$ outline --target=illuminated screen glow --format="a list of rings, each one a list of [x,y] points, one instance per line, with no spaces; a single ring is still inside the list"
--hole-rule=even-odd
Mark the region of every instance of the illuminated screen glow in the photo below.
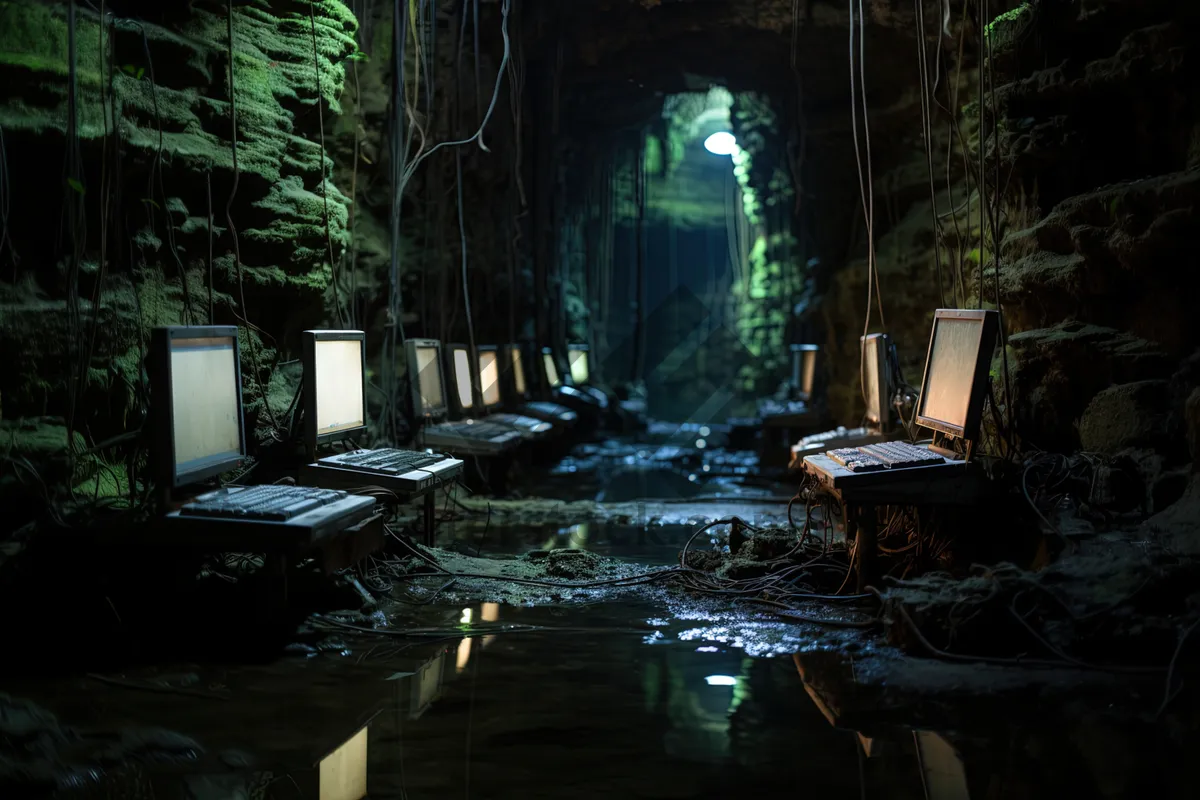
[[[363,341],[359,340],[319,340],[315,342],[313,367],[315,384],[317,436],[364,427]]]
[[[442,391],[441,371],[437,356],[437,349],[433,347],[416,347],[416,354],[418,377],[418,384],[422,406],[422,413],[431,413],[444,408],[445,404]]]
[[[473,407],[473,395],[471,381],[469,359],[466,349],[456,348],[453,352],[453,361],[455,378],[460,408],[469,409]]]
[[[883,419],[883,400],[880,395],[881,391],[879,366],[880,362],[879,348],[881,344],[881,336],[870,336],[865,339],[863,345],[865,349],[864,360],[864,372],[863,379],[867,405],[866,410],[866,418],[873,423],[881,423]]]
[[[547,353],[543,355],[543,362],[547,380],[551,388],[557,388],[560,384],[560,380],[557,369],[552,354]]]
[[[490,407],[500,403],[501,399],[497,353],[489,350],[480,352],[478,357],[479,375],[483,401],[485,407]]]
[[[712,134],[704,141],[704,148],[714,155],[729,156],[736,152],[738,146],[737,145],[736,139],[732,133],[725,131],[721,131]]]
[[[936,319],[927,373],[925,377],[918,415],[958,428],[965,428],[971,387],[975,372],[983,329],[982,320]]]
[[[242,456],[240,425],[241,404],[238,392],[238,369],[235,353],[235,341],[231,336],[214,338],[176,339],[171,342],[170,357],[173,449],[177,474],[191,472]]]
[[[510,348],[511,363],[514,375],[515,387],[518,394],[524,396],[527,390],[522,358],[522,353],[519,347],[515,346]]]
[[[576,384],[581,385],[586,385],[589,381],[589,374],[588,351],[586,348],[568,348],[568,357],[572,381]]]

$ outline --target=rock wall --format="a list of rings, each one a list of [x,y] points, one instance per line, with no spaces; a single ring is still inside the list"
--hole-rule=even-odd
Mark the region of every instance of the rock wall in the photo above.
[[[325,318],[325,298],[347,242],[348,199],[330,179],[332,168],[320,127],[339,113],[346,65],[357,51],[355,17],[341,0],[224,2],[197,0],[186,7],[75,4],[25,1],[0,4],[0,67],[4,213],[0,235],[0,399],[6,458],[24,462],[23,481],[37,486],[36,457],[65,449],[69,428],[84,468],[106,493],[123,494],[134,471],[113,464],[139,461],[130,445],[144,421],[149,401],[142,363],[150,327],[173,324],[240,324],[243,336],[245,398],[251,425],[265,438],[284,427],[293,389],[273,366],[299,344],[283,335]],[[137,20],[112,14],[113,7],[147,16]]]

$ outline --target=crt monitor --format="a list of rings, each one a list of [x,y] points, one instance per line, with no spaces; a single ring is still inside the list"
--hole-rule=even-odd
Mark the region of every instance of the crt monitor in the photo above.
[[[454,390],[453,398],[459,411],[466,412],[474,409],[474,386],[471,373],[471,362],[468,346],[459,344],[447,345],[449,356],[449,368],[451,380]]]
[[[587,386],[590,380],[589,359],[589,347],[584,344],[569,344],[567,350],[572,383],[581,386]]]
[[[883,427],[889,419],[890,393],[887,366],[890,349],[890,338],[885,334],[877,333],[861,337],[863,375],[862,380],[863,393],[866,401],[866,419],[872,426]]]
[[[922,386],[915,419],[919,425],[958,438],[971,440],[977,437],[988,386],[988,374],[999,328],[998,312],[991,310],[938,309],[935,313]]]
[[[478,358],[478,372],[481,395],[484,407],[490,409],[500,405],[502,401],[498,352],[494,346],[479,347]]]
[[[561,383],[556,362],[551,348],[547,347],[542,349],[542,358],[544,374],[547,385],[552,389],[560,387]]]
[[[245,433],[242,411],[238,332],[236,326],[172,326],[155,328],[151,337],[151,369],[158,430],[155,455],[163,480],[172,488],[198,482],[236,467],[245,455]]]
[[[820,349],[818,345],[808,344],[794,344],[790,346],[791,365],[790,384],[803,400],[810,398],[813,394],[816,375],[817,358]]]
[[[523,355],[521,346],[517,344],[508,344],[506,348],[508,355],[508,366],[512,369],[513,387],[517,396],[523,398],[527,396],[528,390]]]
[[[409,339],[405,345],[408,371],[415,415],[422,418],[438,418],[444,415],[448,410],[441,365],[441,345],[437,340],[427,339]]]
[[[366,430],[366,407],[365,332],[352,330],[309,330],[302,333],[302,356],[304,383],[305,442],[310,450],[325,442],[347,438]]]

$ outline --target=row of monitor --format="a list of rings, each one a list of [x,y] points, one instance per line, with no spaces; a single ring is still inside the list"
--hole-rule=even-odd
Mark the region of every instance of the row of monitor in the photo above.
[[[957,438],[974,439],[979,430],[993,351],[999,328],[998,312],[989,310],[938,309],[934,315],[922,384],[917,405],[916,422],[919,426]],[[863,392],[867,403],[866,420],[877,427],[887,423],[891,399],[889,383],[892,355],[890,341],[885,334],[870,334],[861,338],[863,353]],[[791,382],[804,400],[813,393],[818,345],[792,345]]]
[[[237,328],[233,326],[180,326],[154,329],[150,363],[156,401],[157,441],[162,462],[171,465],[166,478],[173,487],[196,482],[236,467],[246,453]],[[951,436],[974,440],[980,424],[998,321],[996,312],[940,309],[935,314],[916,416],[916,424]],[[366,428],[365,334],[360,331],[307,331],[304,349],[306,442],[313,449],[319,442],[348,437]],[[424,419],[438,419],[448,414],[439,341],[420,339],[407,342],[408,364],[416,365],[417,379],[413,381],[414,409]],[[529,391],[521,346],[482,347],[477,354],[482,403],[489,409],[500,404],[500,378],[509,369],[516,396],[525,397]],[[871,367],[866,390],[871,421],[882,422],[887,411],[886,360],[882,337],[867,337],[863,344]],[[456,380],[461,410],[473,409],[476,397],[470,387],[469,352],[463,346],[452,346],[454,365],[466,359],[466,381]],[[581,384],[588,380],[587,348],[573,345],[569,359],[574,379]],[[551,390],[562,384],[552,350],[542,350],[543,377]],[[502,351],[507,362],[502,366],[499,360]]]
[[[246,436],[241,393],[238,330],[235,326],[177,326],[154,329],[152,336],[150,369],[156,406],[156,458],[165,468],[161,477],[172,487],[198,482],[236,467],[246,454]],[[306,447],[312,451],[320,443],[351,438],[367,429],[365,332],[359,331],[305,331],[302,363],[304,370],[303,391]],[[422,419],[438,420],[449,413],[442,367],[441,344],[434,340],[409,340],[406,346],[409,365],[416,365],[417,379],[413,381],[414,408]],[[489,411],[502,404],[500,347],[479,347],[477,362],[480,390],[479,400]],[[450,349],[456,381],[457,409],[465,413],[475,408],[468,347],[451,344]],[[503,349],[516,396],[526,398],[529,386],[520,345],[505,345]],[[586,345],[570,345],[569,359],[573,381],[584,385],[590,377]],[[553,353],[548,347],[542,353],[543,376],[550,390],[562,385]]]

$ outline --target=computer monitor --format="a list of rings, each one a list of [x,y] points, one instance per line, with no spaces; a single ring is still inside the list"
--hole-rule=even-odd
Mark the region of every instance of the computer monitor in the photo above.
[[[162,480],[171,488],[192,484],[235,468],[245,456],[245,435],[241,394],[238,330],[235,326],[172,326],[155,328],[151,336],[151,385],[155,406],[157,434],[154,444],[156,460]]]
[[[512,372],[513,387],[517,396],[523,398],[527,396],[528,390],[522,347],[516,344],[505,345],[508,356],[508,365]]]
[[[485,408],[490,409],[497,407],[502,403],[502,394],[500,384],[499,355],[496,346],[483,346],[478,349],[478,377],[482,401]]]
[[[574,384],[581,386],[587,386],[590,380],[589,361],[589,347],[585,344],[569,344],[567,350],[571,379]]]
[[[791,368],[790,383],[801,399],[810,399],[813,393],[816,376],[817,359],[820,349],[818,345],[808,344],[794,344],[790,346]]]
[[[935,312],[924,375],[916,413],[917,424],[956,438],[973,440],[977,437],[988,387],[989,370],[999,328],[999,314],[993,310],[940,309]]]
[[[474,409],[474,384],[472,378],[472,368],[469,348],[465,345],[459,344],[449,344],[447,348],[449,358],[448,367],[454,389],[453,399],[459,412],[468,412]]]
[[[890,415],[890,387],[888,379],[887,361],[890,348],[890,340],[887,335],[877,333],[861,337],[863,373],[862,378],[864,395],[866,402],[866,419],[869,424],[882,427],[888,422]]]
[[[445,415],[448,409],[441,363],[441,345],[437,340],[427,339],[408,339],[405,347],[415,416],[423,418],[439,418]]]
[[[560,388],[561,383],[556,362],[551,348],[547,347],[542,349],[542,360],[545,380],[550,389]]]
[[[303,393],[304,397],[305,443],[310,451],[320,444],[351,437],[366,430],[366,403],[365,332],[351,330],[307,330],[302,333]]]

